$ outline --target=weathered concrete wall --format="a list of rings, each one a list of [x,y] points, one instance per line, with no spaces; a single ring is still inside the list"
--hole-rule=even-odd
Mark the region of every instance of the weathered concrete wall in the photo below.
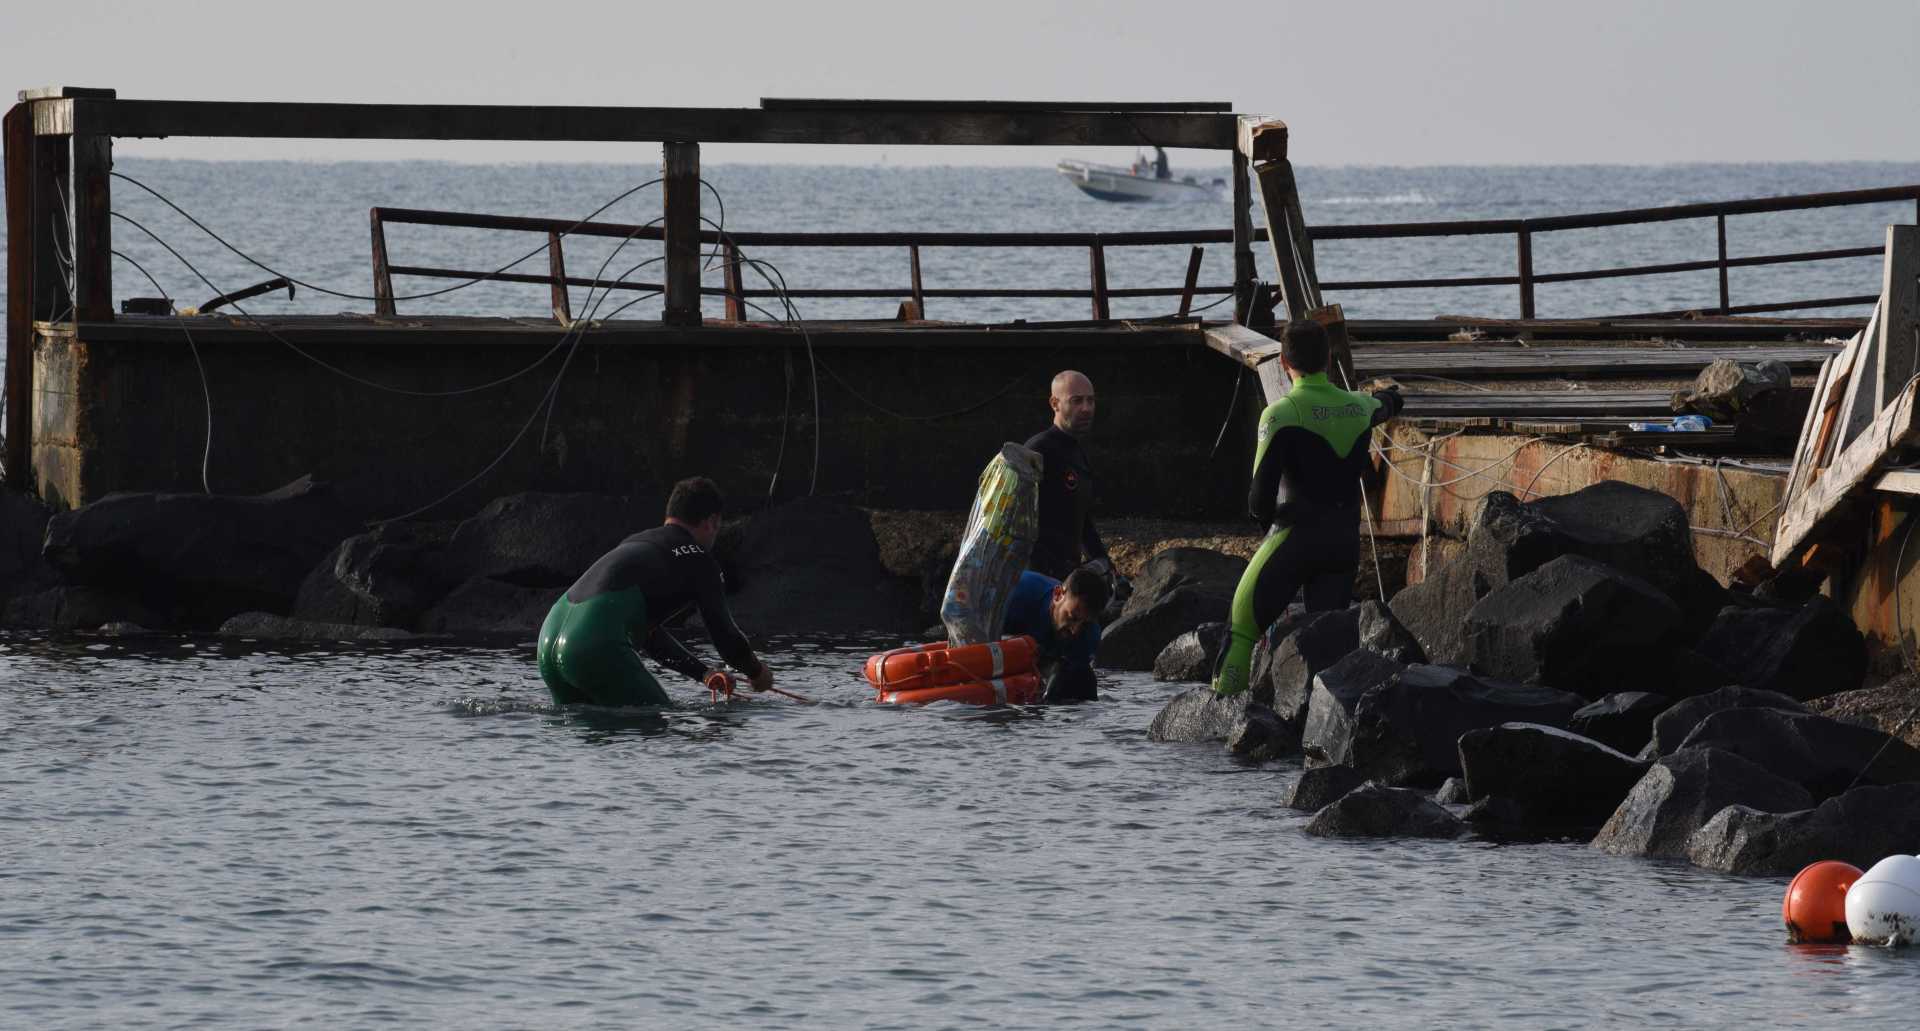
[[[555,396],[550,426],[538,418],[499,464],[435,514],[457,517],[500,495],[527,490],[624,493],[699,473],[713,476],[741,503],[765,497],[776,470],[781,498],[807,493],[819,426],[818,491],[875,507],[954,510],[969,506],[978,471],[1003,441],[1023,439],[1046,425],[1049,377],[1060,368],[1080,368],[1096,382],[1100,412],[1088,446],[1096,471],[1097,512],[1229,519],[1242,509],[1258,391],[1243,389],[1218,455],[1208,457],[1228,411],[1236,372],[1189,329],[887,332],[873,328],[813,334],[819,389],[818,424],[807,347],[796,333],[710,328],[688,332],[651,329],[591,334],[575,353]],[[42,495],[58,508],[79,506],[117,490],[198,490],[207,419],[201,381],[180,323],[190,325],[206,371],[212,406],[211,486],[218,493],[264,492],[307,472],[333,483],[368,516],[395,515],[434,500],[481,471],[522,431],[555,380],[561,354],[505,385],[457,397],[402,396],[359,384],[230,319],[134,320],[82,327],[80,339],[43,333],[36,342],[34,464]],[[354,376],[416,391],[447,390],[499,379],[538,361],[560,331],[481,331],[436,324],[407,331],[340,328],[287,333],[308,354]]]
[[[1666,493],[1684,505],[1694,529],[1695,553],[1701,567],[1725,583],[1729,575],[1751,557],[1767,555],[1784,487],[1785,475],[1736,467],[1664,462],[1567,442],[1496,433],[1428,434],[1408,426],[1392,426],[1387,437],[1392,465],[1383,485],[1382,524],[1393,532],[1417,534],[1424,517],[1434,533],[1463,538],[1484,494],[1503,489],[1523,499],[1571,492],[1601,480],[1618,480]],[[1409,578],[1419,580],[1418,555],[1410,563]],[[1435,547],[1429,560],[1443,560],[1446,551]]]

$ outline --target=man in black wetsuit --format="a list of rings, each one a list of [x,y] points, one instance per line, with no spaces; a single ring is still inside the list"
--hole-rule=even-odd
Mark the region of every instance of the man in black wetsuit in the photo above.
[[[1025,442],[1027,447],[1043,456],[1043,470],[1038,497],[1038,529],[1028,568],[1062,582],[1086,561],[1102,578],[1114,578],[1108,552],[1091,518],[1092,482],[1091,471],[1080,440],[1091,428],[1095,411],[1095,394],[1090,380],[1080,372],[1069,370],[1058,373],[1052,381],[1050,399],[1054,423]]]
[[[734,669],[747,673],[754,691],[771,688],[773,675],[737,627],[725,601],[720,568],[709,553],[719,529],[724,498],[712,480],[698,476],[676,484],[670,496],[664,525],[628,537],[596,562],[554,604],[541,629],[537,650],[538,668],[556,703],[613,706],[665,706],[672,702],[635,652],[636,641],[659,663],[700,682],[713,672],[665,629],[663,624],[690,606],[696,607],[717,651]]]

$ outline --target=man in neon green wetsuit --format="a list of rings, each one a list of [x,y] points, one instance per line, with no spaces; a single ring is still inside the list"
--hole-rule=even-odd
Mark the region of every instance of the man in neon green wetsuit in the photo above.
[[[537,650],[538,668],[556,703],[613,706],[665,706],[671,700],[635,652],[636,641],[659,663],[700,682],[712,672],[667,631],[663,624],[690,606],[696,607],[717,650],[732,667],[748,674],[753,690],[761,692],[772,686],[772,674],[737,627],[726,604],[720,568],[709,552],[719,529],[723,499],[718,487],[708,478],[697,477],[677,483],[670,494],[664,525],[630,536],[598,560],[554,603],[541,629]]]
[[[1287,395],[1267,407],[1260,418],[1249,507],[1253,516],[1271,529],[1241,578],[1231,606],[1229,644],[1212,687],[1217,694],[1232,695],[1246,690],[1254,644],[1303,587],[1308,611],[1342,609],[1350,604],[1359,559],[1360,477],[1367,467],[1371,429],[1398,414],[1404,404],[1396,387],[1366,395],[1337,388],[1328,381],[1329,342],[1324,329],[1315,322],[1290,321],[1282,336],[1282,361],[1295,383]]]

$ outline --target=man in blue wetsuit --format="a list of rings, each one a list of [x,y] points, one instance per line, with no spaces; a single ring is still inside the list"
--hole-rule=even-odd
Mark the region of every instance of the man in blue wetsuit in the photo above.
[[[1031,570],[1022,575],[1009,600],[1005,622],[1005,634],[1033,636],[1038,645],[1041,672],[1046,684],[1046,703],[1091,701],[1098,697],[1091,664],[1100,640],[1101,628],[1096,620],[1110,598],[1106,580],[1088,568],[1073,571],[1063,582]]]
[[[718,533],[724,500],[713,480],[698,476],[676,484],[669,497],[664,525],[630,536],[598,560],[554,603],[541,629],[537,649],[538,668],[556,704],[589,704],[607,706],[665,706],[672,702],[636,653],[636,642],[660,664],[701,682],[713,672],[665,629],[664,624],[688,608],[696,608],[718,652],[733,668],[748,675],[754,691],[770,689],[774,678],[735,623],[726,603],[720,568],[709,552]]]
[[[1259,423],[1249,505],[1252,516],[1270,530],[1239,582],[1231,607],[1229,643],[1212,686],[1219,695],[1234,695],[1246,690],[1252,653],[1258,638],[1302,589],[1308,612],[1347,608],[1359,562],[1360,478],[1367,468],[1372,428],[1398,415],[1404,404],[1396,386],[1369,394],[1336,388],[1328,381],[1329,343],[1324,327],[1309,320],[1290,321],[1283,332],[1282,361],[1295,380],[1289,392],[1264,410]]]

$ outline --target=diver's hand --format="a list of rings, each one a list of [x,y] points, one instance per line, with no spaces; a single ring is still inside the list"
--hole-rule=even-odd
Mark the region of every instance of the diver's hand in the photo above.
[[[770,667],[763,660],[758,671],[749,677],[749,682],[752,690],[756,692],[765,692],[773,687],[773,673]]]

